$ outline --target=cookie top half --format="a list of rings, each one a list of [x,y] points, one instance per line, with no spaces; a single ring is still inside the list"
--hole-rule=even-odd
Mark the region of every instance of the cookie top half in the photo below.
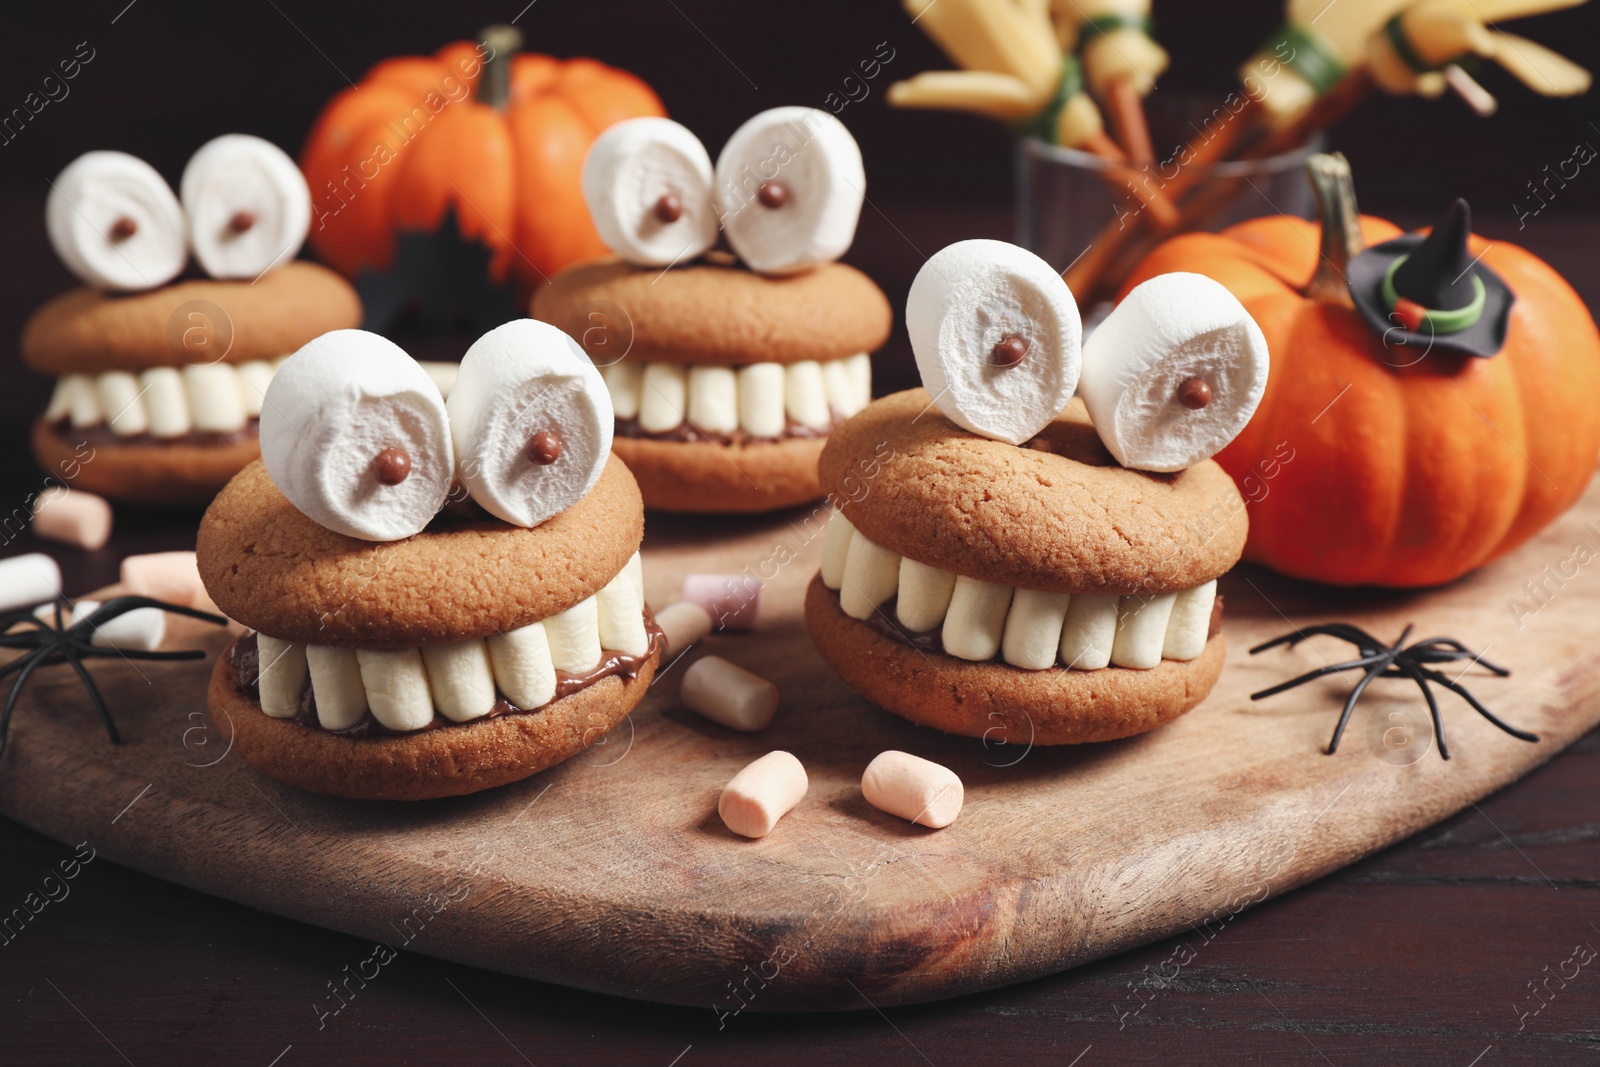
[[[1178,473],[1152,474],[1118,466],[1098,439],[1079,400],[1023,447],[972,435],[949,421],[920,387],[880,399],[833,431],[819,461],[822,487],[864,538],[911,559],[950,572],[1013,587],[1054,592],[1124,595],[1167,592],[1200,586],[1229,570],[1240,559],[1248,528],[1244,502],[1228,474],[1210,459]]]
[[[735,366],[759,362],[789,363],[840,359],[881,347],[891,330],[892,311],[886,296],[864,273],[843,264],[829,263],[795,275],[769,276],[753,272],[714,252],[696,264],[665,270],[636,267],[614,257],[576,265],[561,272],[534,296],[533,316],[567,331],[600,364],[622,359]]]
[[[205,279],[189,280],[134,294],[111,294],[88,288],[73,289],[48,301],[29,318],[21,336],[21,353],[28,366],[48,375],[91,374],[218,362],[234,364],[285,356],[326,331],[360,326],[363,311],[355,290],[338,274],[313,262],[295,261],[267,272],[255,282]]]
[[[260,460],[247,467],[220,492],[202,519],[196,544],[198,569],[208,591],[223,614],[253,629],[291,642],[369,649],[397,649],[458,642],[516,629],[557,614],[596,593],[621,571],[643,540],[643,504],[637,484],[623,463],[612,456],[595,486],[576,504],[534,528],[520,528],[497,520],[463,521],[444,515],[425,531],[397,543],[362,541],[326,529],[296,509],[274,485]]]

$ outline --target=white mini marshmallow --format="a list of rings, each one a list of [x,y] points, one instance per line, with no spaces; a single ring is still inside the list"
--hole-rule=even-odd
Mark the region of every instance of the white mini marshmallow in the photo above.
[[[1126,596],[1119,599],[1117,630],[1112,652],[1112,662],[1119,667],[1142,669],[1152,669],[1160,664],[1165,643],[1168,623],[1176,597],[1176,592],[1148,596]]]
[[[254,279],[275,266],[293,259],[307,236],[312,216],[310,191],[299,167],[282,149],[256,136],[228,133],[206,143],[189,159],[180,181],[180,196],[189,224],[189,243],[200,266],[212,277],[224,279]]]
[[[581,175],[582,192],[595,226],[605,244],[630,263],[656,267],[693,260],[716,243],[719,223],[712,196],[713,168],[708,152],[698,138],[684,126],[663,117],[640,117],[619,122],[606,129],[590,147]]]
[[[399,650],[355,650],[369,711],[380,724],[394,731],[410,731],[420,729],[430,724],[434,716],[434,704],[423,659],[419,649]]]
[[[796,806],[808,791],[808,778],[799,760],[788,751],[772,751],[747,765],[728,782],[719,797],[718,812],[725,825],[735,833],[748,838],[760,838],[770,833],[781,818]]]
[[[901,558],[899,554],[878,545],[856,531],[852,535],[847,554],[839,591],[841,610],[852,619],[864,620],[872,616],[879,606],[895,596],[898,584]]]
[[[496,517],[520,527],[534,527],[578,502],[600,478],[610,451],[614,422],[609,393],[598,371],[571,338],[555,327],[529,318],[511,321],[483,335],[465,353],[447,405],[456,454],[457,475],[477,503]],[[530,442],[544,434],[552,435],[559,449],[552,462],[537,462]]]
[[[1001,647],[1002,658],[1007,663],[1023,669],[1042,670],[1056,665],[1063,627],[1070,600],[1069,594],[1023,589],[1016,589],[1007,615]]]
[[[258,633],[256,638],[258,651],[258,684],[259,702],[264,713],[273,718],[293,718],[298,714],[309,671],[306,646],[273,638],[267,635]],[[363,697],[361,710],[365,710]]]
[[[1065,667],[1083,670],[1098,670],[1110,665],[1117,630],[1119,597],[1075,593],[1070,600],[1061,636],[1060,659]]]
[[[389,340],[361,330],[347,329],[323,333],[280,365],[265,396],[260,423],[261,449],[268,475],[294,506],[319,524],[348,536],[371,541],[399,540],[421,531],[444,505],[455,473],[450,424],[439,391],[419,364]],[[410,459],[410,473],[396,485],[381,485],[376,474],[377,456],[392,447],[404,451]]]
[[[1013,593],[1011,587],[958,575],[954,584],[950,604],[941,631],[941,640],[945,654],[971,661],[985,661],[993,658],[999,650]]]
[[[326,730],[341,730],[356,726],[368,709],[360,662],[356,650],[327,646],[307,645],[305,652],[319,723]]]
[[[744,123],[732,135],[717,159],[715,170],[717,208],[731,247],[751,269],[764,273],[781,274],[801,271],[839,258],[853,241],[864,199],[865,177],[860,148],[843,123],[825,111],[790,105],[761,112]],[[782,188],[782,202],[771,206],[763,200],[761,187],[769,181]]]
[[[680,698],[690,710],[734,730],[749,732],[765,729],[772,722],[779,700],[778,689],[770,682],[720,657],[708,655],[695,661],[685,671],[680,690]]]
[[[78,157],[56,177],[46,202],[46,223],[50,241],[62,263],[83,282],[97,289],[132,291],[159,287],[181,273],[187,258],[185,212],[170,187],[152,166],[123,152],[93,151]]]
[[[753,438],[779,438],[786,431],[785,369],[781,364],[768,362],[749,365],[738,370],[739,423],[744,432]]]
[[[225,433],[236,432],[244,428],[248,418],[236,371],[230,365],[214,363],[184,367],[182,374],[195,430],[204,432]]]
[[[686,601],[679,601],[655,613],[655,619],[664,636],[665,644],[663,656],[676,657],[694,644],[710,635],[713,625],[712,617],[701,605]]]
[[[785,366],[785,403],[788,417],[797,424],[813,429],[826,430],[831,426],[832,415],[821,364],[815,361],[801,361]]]
[[[132,373],[117,371],[100,374],[96,380],[97,399],[111,430],[119,436],[131,436],[148,432],[148,421],[142,401],[140,382]]]
[[[899,569],[896,609],[896,620],[908,630],[919,633],[932,631],[941,627],[948,612],[956,581],[955,574],[902,557]]]
[[[922,382],[942,412],[953,422],[975,434],[1018,445],[1027,442],[1058,416],[1071,399],[1080,374],[1082,327],[1076,302],[1059,274],[1037,255],[1005,242],[979,239],[957,242],[934,254],[916,275],[907,298],[906,323]],[[1007,366],[998,346],[1019,344],[1024,351],[1019,362]]]
[[[181,436],[190,432],[193,427],[188,398],[182,375],[177,368],[161,367],[148,369],[140,374],[140,383],[143,391],[142,402],[147,415],[149,432],[153,438],[163,439]]]
[[[549,643],[550,654],[555,670],[568,673],[581,673],[591,669],[601,662],[603,652],[599,636],[598,606],[596,597],[592,596],[566,610],[543,620],[544,630]]]
[[[167,614],[159,608],[149,607],[132,610],[95,625],[90,642],[97,647],[135,651],[156,651],[166,636]],[[101,605],[97,601],[81,600],[74,606],[71,624],[76,625],[89,619]]]
[[[649,647],[649,640],[643,617],[644,600],[639,584],[634,580],[640,566],[640,557],[636,552],[623,570],[596,594],[599,638],[602,649],[636,656],[643,655]]]
[[[849,548],[856,530],[842,512],[834,510],[824,533],[823,554],[820,572],[823,583],[830,590],[839,591],[842,585]]]
[[[635,419],[640,417],[641,388],[645,364],[637,360],[631,361],[624,359],[601,368],[601,372],[606,382],[612,401],[615,418],[620,419]]]
[[[1082,395],[1098,435],[1118,462],[1130,468],[1160,472],[1180,471],[1218,453],[1244,429],[1260,402],[1266,386],[1270,364],[1265,336],[1246,309],[1225,286],[1201,274],[1175,272],[1156,276],[1134,288],[1092,334],[1083,351]],[[1183,386],[1192,379],[1203,383],[1209,399],[1200,407],[1187,407],[1179,397]]]
[[[644,364],[640,375],[637,419],[640,429],[648,433],[660,433],[672,430],[683,424],[687,406],[687,371],[682,365],[657,362]]]
[[[469,721],[487,715],[496,702],[496,689],[489,652],[485,641],[480,638],[452,644],[424,646],[420,649],[434,706],[447,718],[455,722]]]
[[[557,679],[543,622],[535,622],[518,629],[490,636],[488,642],[496,684],[511,704],[522,710],[532,710],[548,703],[554,698]]]
[[[959,814],[964,801],[964,788],[958,776],[947,767],[898,750],[888,750],[874,758],[864,772],[861,784],[864,797],[869,803],[885,812],[930,828],[942,828],[953,822]]]
[[[731,433],[739,427],[739,398],[738,375],[734,367],[708,366],[690,366],[687,372],[687,418],[694,427],[706,433]]]
[[[1164,638],[1162,658],[1182,661],[1192,660],[1202,653],[1208,638],[1211,618],[1217,583],[1213,580],[1200,586],[1177,592]]]

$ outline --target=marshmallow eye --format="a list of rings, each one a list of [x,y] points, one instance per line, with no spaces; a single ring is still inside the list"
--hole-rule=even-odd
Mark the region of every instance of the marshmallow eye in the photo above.
[[[1125,467],[1170,473],[1190,467],[1220,452],[1244,430],[1262,399],[1271,365],[1263,332],[1237,298],[1218,282],[1199,274],[1175,272],[1154,277],[1134,288],[1084,344],[1081,392],[1097,431],[1111,454]]]
[[[712,198],[712,164],[704,145],[686,127],[665,118],[646,117],[624,121],[608,128],[592,145],[582,171],[582,190],[593,221],[604,243],[626,260],[637,265],[657,267],[695,259],[717,242],[718,222]]]
[[[937,407],[955,424],[982,436],[1020,445],[1034,437],[1059,415],[1069,402],[1079,379],[1081,324],[1076,303],[1061,276],[1039,257],[1014,245],[990,240],[972,240],[951,245],[932,256],[915,278],[908,296],[906,318],[908,331],[922,380]]]
[[[162,286],[181,272],[186,259],[184,214],[168,183],[148,163],[126,153],[95,150],[71,162],[53,182],[46,206],[47,233],[59,258],[76,277],[94,288],[117,291],[134,291]]]
[[[368,541],[397,541],[422,531],[444,505],[452,484],[454,464],[447,412],[438,389],[421,366],[389,340],[360,330],[338,330],[322,335],[296,352],[278,369],[264,397],[260,420],[261,447],[266,471],[290,503],[314,521],[338,533]]]
[[[180,180],[182,207],[188,218],[190,245],[202,269],[212,277],[222,279],[254,279],[272,267],[295,257],[308,232],[311,216],[309,189],[296,163],[278,147],[258,137],[232,133],[210,140],[191,157]]]
[[[456,475],[477,504],[496,517],[521,527],[534,527],[577,503],[597,482],[606,464],[612,441],[614,414],[604,381],[577,343],[556,327],[530,319],[509,322],[484,335],[465,353],[447,404],[456,457]]]
[[[717,209],[731,247],[751,269],[764,273],[781,274],[798,272],[839,258],[852,243],[864,199],[865,179],[860,149],[844,125],[827,112],[805,107],[782,107],[759,113],[735,131],[716,162]]]

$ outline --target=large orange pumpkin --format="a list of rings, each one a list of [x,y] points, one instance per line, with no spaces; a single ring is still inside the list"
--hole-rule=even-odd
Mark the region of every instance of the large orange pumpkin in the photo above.
[[[493,281],[517,280],[526,289],[569,263],[605,254],[580,192],[581,167],[590,145],[602,130],[623,119],[666,113],[654,92],[636,76],[583,57],[563,61],[546,55],[517,54],[521,34],[509,26],[485,30],[482,41],[450,43],[433,56],[397,57],[380,62],[356,85],[337,94],[318,117],[303,152],[302,165],[313,196],[312,248],[334,267],[352,278],[363,269],[384,270],[393,261],[397,231],[433,231],[453,207],[462,235],[489,247]]]
[[[1516,297],[1503,350],[1487,359],[1385,346],[1354,309],[1341,271],[1352,255],[1401,231],[1385,220],[1357,216],[1347,168],[1333,179],[1313,177],[1322,203],[1322,225],[1284,216],[1255,219],[1214,234],[1186,234],[1162,244],[1138,267],[1123,291],[1156,274],[1178,270],[1198,272],[1227,285],[1260,324],[1271,350],[1271,373],[1264,399],[1247,429],[1216,458],[1234,476],[1249,503],[1250,531],[1245,557],[1287,574],[1342,585],[1426,586],[1447,582],[1527,541],[1583,494],[1600,456],[1600,332],[1578,295],[1551,267],[1519,246],[1472,237],[1469,249],[1508,283]]]

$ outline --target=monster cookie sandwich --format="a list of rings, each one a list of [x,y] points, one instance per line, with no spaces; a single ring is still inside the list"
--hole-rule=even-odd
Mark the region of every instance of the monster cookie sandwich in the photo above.
[[[636,119],[613,126],[597,140],[585,164],[583,189],[597,228],[618,257],[569,267],[536,295],[533,314],[579,338],[606,378],[617,416],[613,448],[639,479],[648,508],[696,512],[755,512],[794,505],[821,497],[815,463],[829,431],[871,401],[870,353],[888,338],[892,312],[882,292],[861,272],[835,261],[852,242],[865,186],[859,149],[844,126],[823,111],[790,107],[760,113],[735,132],[713,167],[705,148],[689,130],[664,118]],[[711,251],[721,229],[735,254]]]
[[[208,695],[213,716],[229,720],[239,754],[266,773],[311,791],[368,799],[416,799],[469,793],[520,779],[568,758],[604,736],[643,698],[659,659],[660,635],[644,606],[639,556],[644,510],[635,480],[609,452],[613,415],[604,384],[580,348],[549,325],[521,319],[485,334],[467,351],[447,404],[423,369],[389,341],[357,330],[334,331],[305,346],[284,364],[269,390],[261,424],[263,457],[231,481],[206,512],[196,544],[201,575],[221,611],[252,629],[217,664]]]
[[[92,151],[71,163],[53,183],[47,206],[48,233],[61,260],[86,284],[46,303],[27,322],[21,340],[22,357],[34,369],[57,379],[53,398],[31,434],[38,462],[53,472],[71,472],[75,486],[118,500],[151,505],[204,505],[230,477],[259,455],[257,426],[263,395],[281,359],[321,332],[359,325],[362,310],[354,290],[331,270],[294,260],[310,220],[309,194],[296,166],[280,149],[258,138],[228,134],[202,146],[184,169],[180,200],[153,167],[119,152]],[[175,281],[191,253],[208,278]]]
[[[821,484],[842,503],[825,534],[824,563],[806,598],[807,626],[823,657],[853,688],[889,711],[948,732],[1018,743],[1061,744],[1105,740],[1144,732],[1192,709],[1214,686],[1225,658],[1216,580],[1238,561],[1248,531],[1243,502],[1228,475],[1208,458],[1243,428],[1265,388],[1266,348],[1256,324],[1221,286],[1195,275],[1163,275],[1134,291],[1081,350],[1078,311],[1060,276],[1030,253],[996,241],[954,244],[931,259],[912,287],[906,317],[925,387],[878,400],[833,433],[821,459]],[[880,461],[868,492],[840,492],[867,460]],[[1071,400],[1081,372],[1083,400]]]

